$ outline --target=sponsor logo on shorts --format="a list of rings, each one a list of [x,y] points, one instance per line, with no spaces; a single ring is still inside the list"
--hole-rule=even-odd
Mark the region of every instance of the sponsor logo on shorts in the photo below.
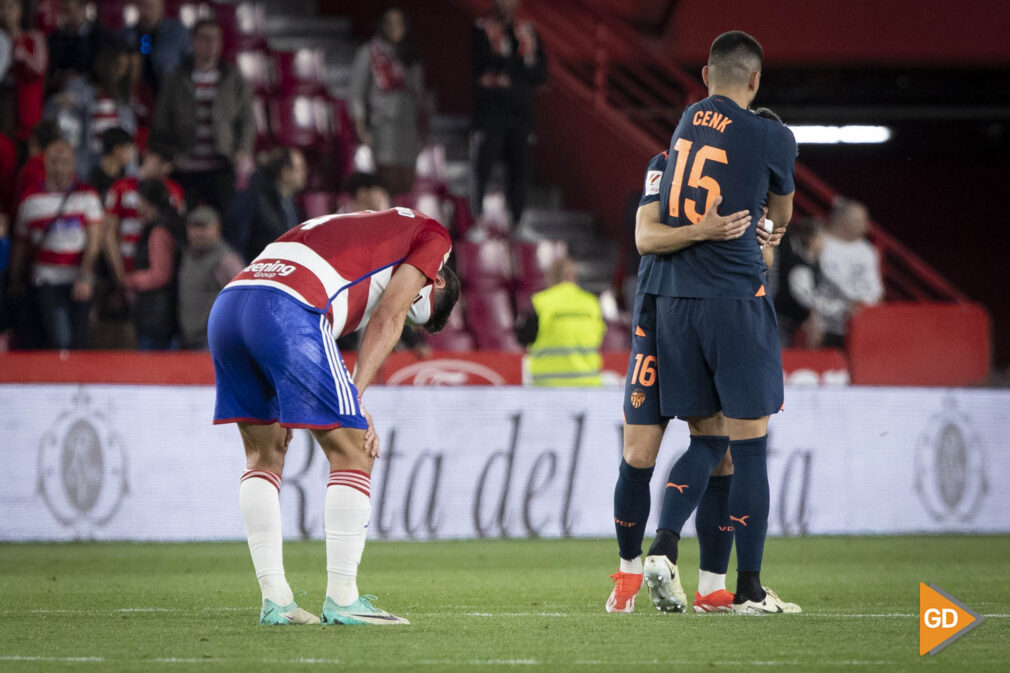
[[[630,398],[631,403],[634,408],[640,408],[645,400],[645,392],[641,389],[636,389],[632,391]]]
[[[287,264],[279,260],[272,261],[254,262],[245,268],[245,272],[253,273],[256,278],[272,278],[276,276],[286,277],[293,273],[296,269],[295,265]]]

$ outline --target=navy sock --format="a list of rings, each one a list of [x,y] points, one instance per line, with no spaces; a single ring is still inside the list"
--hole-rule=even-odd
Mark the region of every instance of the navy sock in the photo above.
[[[729,505],[730,519],[733,524],[736,543],[738,573],[747,573],[749,581],[754,574],[752,584],[760,581],[756,576],[761,568],[763,549],[768,526],[769,504],[769,488],[767,470],[767,435],[757,438],[730,442],[734,466],[734,472],[729,494]],[[743,594],[738,584],[738,594]]]
[[[632,466],[622,459],[614,494],[614,517],[620,557],[629,561],[641,555],[645,528],[650,513],[651,497],[649,485],[655,467],[637,468]]]
[[[711,473],[725,455],[727,447],[727,438],[723,436],[692,436],[687,450],[676,462],[672,468],[665,488],[658,528],[680,535],[683,525],[698,505],[706,488]]]
[[[733,528],[729,519],[729,494],[733,475],[710,476],[707,488],[697,508],[696,521],[697,534],[700,551],[700,569],[717,574],[726,574],[734,539]]]

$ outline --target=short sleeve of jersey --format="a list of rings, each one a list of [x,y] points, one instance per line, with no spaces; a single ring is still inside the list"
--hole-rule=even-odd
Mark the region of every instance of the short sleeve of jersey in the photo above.
[[[658,202],[660,198],[660,185],[663,173],[666,167],[667,161],[667,152],[662,152],[651,158],[647,167],[642,195],[638,206],[641,207],[654,202]]]
[[[451,250],[451,239],[449,233],[436,221],[428,218],[418,229],[413,239],[410,250],[404,262],[417,268],[430,280],[434,281]]]
[[[794,178],[796,158],[798,153],[795,138],[791,130],[783,124],[776,122],[771,122],[772,130],[769,134],[768,152],[770,173],[769,191],[778,195],[788,195],[795,190]]]

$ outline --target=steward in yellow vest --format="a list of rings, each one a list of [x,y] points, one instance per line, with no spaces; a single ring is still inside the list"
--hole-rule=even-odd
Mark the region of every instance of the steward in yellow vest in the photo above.
[[[528,362],[533,384],[540,386],[600,386],[602,362],[600,351],[605,329],[598,297],[578,287],[575,262],[566,258],[556,261],[549,274],[557,281],[555,285],[534,295],[532,301],[536,316],[535,339],[528,349]]]

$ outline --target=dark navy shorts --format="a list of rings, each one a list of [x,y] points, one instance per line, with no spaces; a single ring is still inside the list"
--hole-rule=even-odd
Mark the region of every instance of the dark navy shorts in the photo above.
[[[310,310],[282,292],[268,288],[235,288],[224,291],[217,297],[209,317],[208,338],[215,371],[216,395],[214,423],[242,422],[260,424],[278,422],[285,427],[327,430],[338,427],[368,428],[357,401],[357,391],[337,349],[332,329],[324,315]]]
[[[656,339],[656,296],[639,291],[636,295],[632,326],[632,345],[625,385],[624,408],[625,423],[632,425],[658,425],[664,420],[660,412],[660,392],[658,382]]]
[[[645,294],[637,308],[625,400],[625,420],[631,424],[656,424],[662,418],[707,416],[720,411],[728,418],[757,418],[773,414],[782,409],[784,398],[783,372],[776,314],[768,296],[749,299],[713,299],[662,297]]]

